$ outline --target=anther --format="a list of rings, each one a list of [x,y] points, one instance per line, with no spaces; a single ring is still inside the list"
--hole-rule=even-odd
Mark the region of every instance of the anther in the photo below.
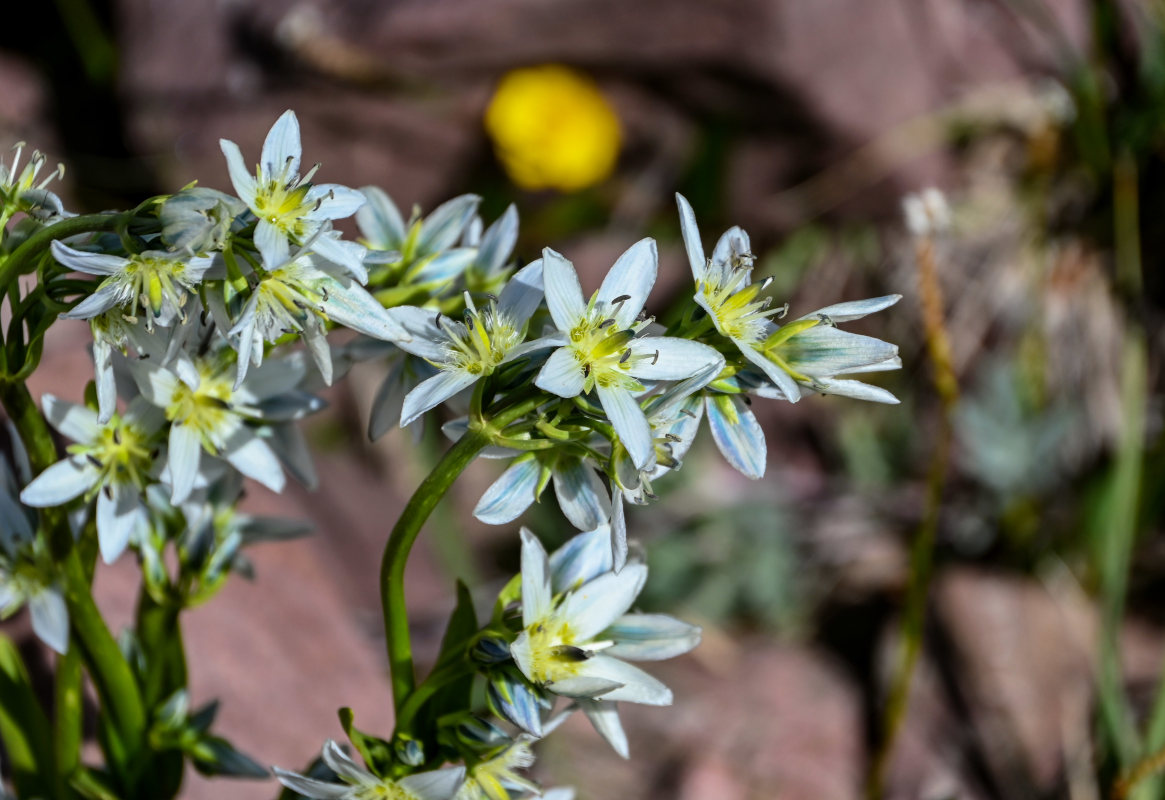
[[[671,442],[675,442],[677,443],[682,441],[681,437],[673,433],[667,433],[664,438]]]
[[[608,318],[603,321],[599,326],[600,330],[611,326],[615,324],[616,320],[613,318]]]
[[[696,419],[697,415],[692,411],[688,409],[681,409],[681,413],[689,418]]]
[[[789,311],[790,307],[789,303],[785,302],[779,311],[776,315],[776,319],[784,319],[787,315]]]
[[[625,364],[630,358],[632,354],[629,348],[624,351],[619,360],[619,364]]]
[[[747,395],[741,395],[742,400],[746,406],[752,406],[752,398]]]
[[[761,284],[760,291],[765,291],[773,282],[773,277],[769,276],[764,279]]]
[[[660,351],[656,350],[653,355],[652,360],[652,364],[653,366],[657,364],[660,356]]]
[[[818,316],[822,323],[828,326],[836,326],[832,320],[828,315],[824,314],[819,314]]]
[[[86,454],[87,460],[94,466],[98,468],[102,467],[101,461],[91,454]]]
[[[625,302],[631,299],[631,295],[625,294],[617,297],[611,301],[612,305],[621,305]]]

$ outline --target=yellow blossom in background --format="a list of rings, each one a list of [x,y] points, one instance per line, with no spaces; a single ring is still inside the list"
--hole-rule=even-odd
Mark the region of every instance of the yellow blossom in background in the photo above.
[[[503,77],[485,114],[485,128],[493,140],[498,156],[511,179],[522,188],[532,190],[552,188],[567,192],[580,190],[604,180],[614,169],[621,143],[621,128],[617,115],[595,83],[584,74],[560,65],[547,65],[513,70]]]

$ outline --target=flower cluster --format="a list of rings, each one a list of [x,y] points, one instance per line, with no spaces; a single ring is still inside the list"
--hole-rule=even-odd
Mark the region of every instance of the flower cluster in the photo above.
[[[752,479],[765,474],[765,437],[750,407],[752,397],[796,402],[810,392],[896,403],[887,391],[852,377],[899,367],[896,346],[837,327],[895,303],[897,295],[834,305],[790,321],[755,272],[748,234],[732,227],[706,256],[691,206],[677,195],[682,236],[694,280],[691,295],[659,325],[648,309],[660,266],[655,241],[644,238],[618,258],[594,293],[585,293],[573,263],[550,247],[524,266],[515,257],[519,218],[513,206],[487,227],[471,194],[405,217],[382,189],[313,183],[319,166],[303,171],[299,124],[290,110],[272,126],[253,171],[235,143],[221,141],[234,194],[194,185],[121,214],[74,217],[36,178],[43,159],[0,169],[0,275],[38,274],[35,289],[9,288],[14,320],[0,354],[0,400],[14,420],[12,466],[0,462],[0,617],[28,604],[37,636],[63,654],[76,639],[103,704],[117,711],[103,730],[110,796],[181,782],[182,754],[203,771],[257,777],[265,770],[209,732],[214,707],[190,713],[178,613],[212,597],[232,572],[250,575],[246,546],[305,534],[300,523],[252,516],[238,509],[246,480],[280,493],[289,474],[310,487],[317,479],[298,423],[324,405],[313,392],[363,362],[380,362],[387,375],[374,401],[368,428],[371,438],[440,415],[454,448],[419,491],[436,494],[408,507],[386,543],[382,590],[397,717],[388,740],[355,729],[347,709],[340,719],[364,766],[331,740],[312,769],[275,773],[292,791],[324,800],[501,800],[539,796],[570,800],[571,789],[544,791],[528,774],[535,743],[579,711],[623,758],[630,755],[617,704],[669,705],[672,691],[635,663],[679,656],[699,644],[700,629],[666,615],[633,610],[648,575],[643,558],[629,546],[623,504],[652,502],[655,483],[680,467],[706,416],[713,439],[730,464]],[[514,522],[552,483],[559,507],[577,534],[551,555],[528,529],[521,530],[521,572],[502,591],[484,623],[462,590],[433,672],[416,686],[399,576],[424,517],[463,467],[477,456],[512,460],[476,505],[475,516],[491,525]],[[44,395],[41,418],[17,390],[39,359],[39,339],[56,318],[87,321],[93,336],[94,380],[82,404]],[[110,564],[129,552],[144,575],[136,625],[118,650],[88,597],[95,556]],[[146,742],[157,751],[140,764],[120,763],[127,742]],[[355,215],[361,241],[347,241],[333,223]],[[56,461],[50,426],[68,442]],[[351,332],[334,346],[328,334],[338,326]]]

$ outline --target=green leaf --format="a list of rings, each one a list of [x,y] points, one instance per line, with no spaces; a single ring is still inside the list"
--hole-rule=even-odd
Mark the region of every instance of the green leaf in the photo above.
[[[192,759],[196,769],[203,775],[263,779],[269,777],[268,769],[237,749],[225,739],[215,736],[205,736],[184,750]]]
[[[345,707],[338,710],[341,725],[352,744],[360,754],[369,770],[379,777],[390,777],[393,765],[393,753],[391,745],[385,740],[365,733],[354,726],[354,715],[350,708]]]
[[[18,650],[9,638],[0,635],[0,735],[7,753],[8,767],[14,787],[20,797],[50,797],[53,793],[52,778],[54,774],[53,759],[53,745],[49,720],[38,703],[26,669]]]

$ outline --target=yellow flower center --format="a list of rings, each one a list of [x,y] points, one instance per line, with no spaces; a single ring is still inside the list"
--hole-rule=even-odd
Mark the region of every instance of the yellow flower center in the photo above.
[[[445,346],[443,368],[466,372],[472,375],[489,375],[502,363],[511,350],[521,342],[523,334],[507,315],[499,312],[494,304],[480,310],[470,303],[464,318],[464,323],[457,323],[438,316],[438,324],[449,338]]]
[[[530,640],[531,666],[530,678],[537,683],[547,685],[577,675],[579,664],[586,659],[586,655],[576,644],[576,637],[568,622],[552,617],[533,624],[526,630]]]
[[[146,432],[132,423],[128,423],[115,414],[110,422],[101,430],[96,441],[90,444],[75,444],[68,447],[66,452],[82,455],[101,470],[101,480],[94,485],[102,486],[112,482],[132,484],[140,488],[145,485],[152,459],[150,443]]]
[[[203,365],[199,365],[200,379],[198,388],[192,390],[184,383],[179,382],[166,409],[166,418],[177,424],[189,425],[201,435],[205,447],[212,451],[216,449],[217,436],[235,413],[231,408],[232,384],[231,375],[225,370],[216,371]]]
[[[298,238],[302,236],[304,231],[304,217],[314,209],[315,203],[306,201],[309,185],[304,181],[288,184],[278,179],[273,179],[261,184],[257,190],[253,209],[257,216],[267,221],[288,235]]]
[[[589,392],[597,385],[605,388],[620,387],[634,392],[643,391],[643,385],[630,374],[630,370],[641,360],[651,360],[657,356],[635,356],[629,346],[636,336],[635,329],[619,329],[615,319],[597,311],[593,300],[586,315],[569,333],[570,347],[585,376],[584,391]]]

